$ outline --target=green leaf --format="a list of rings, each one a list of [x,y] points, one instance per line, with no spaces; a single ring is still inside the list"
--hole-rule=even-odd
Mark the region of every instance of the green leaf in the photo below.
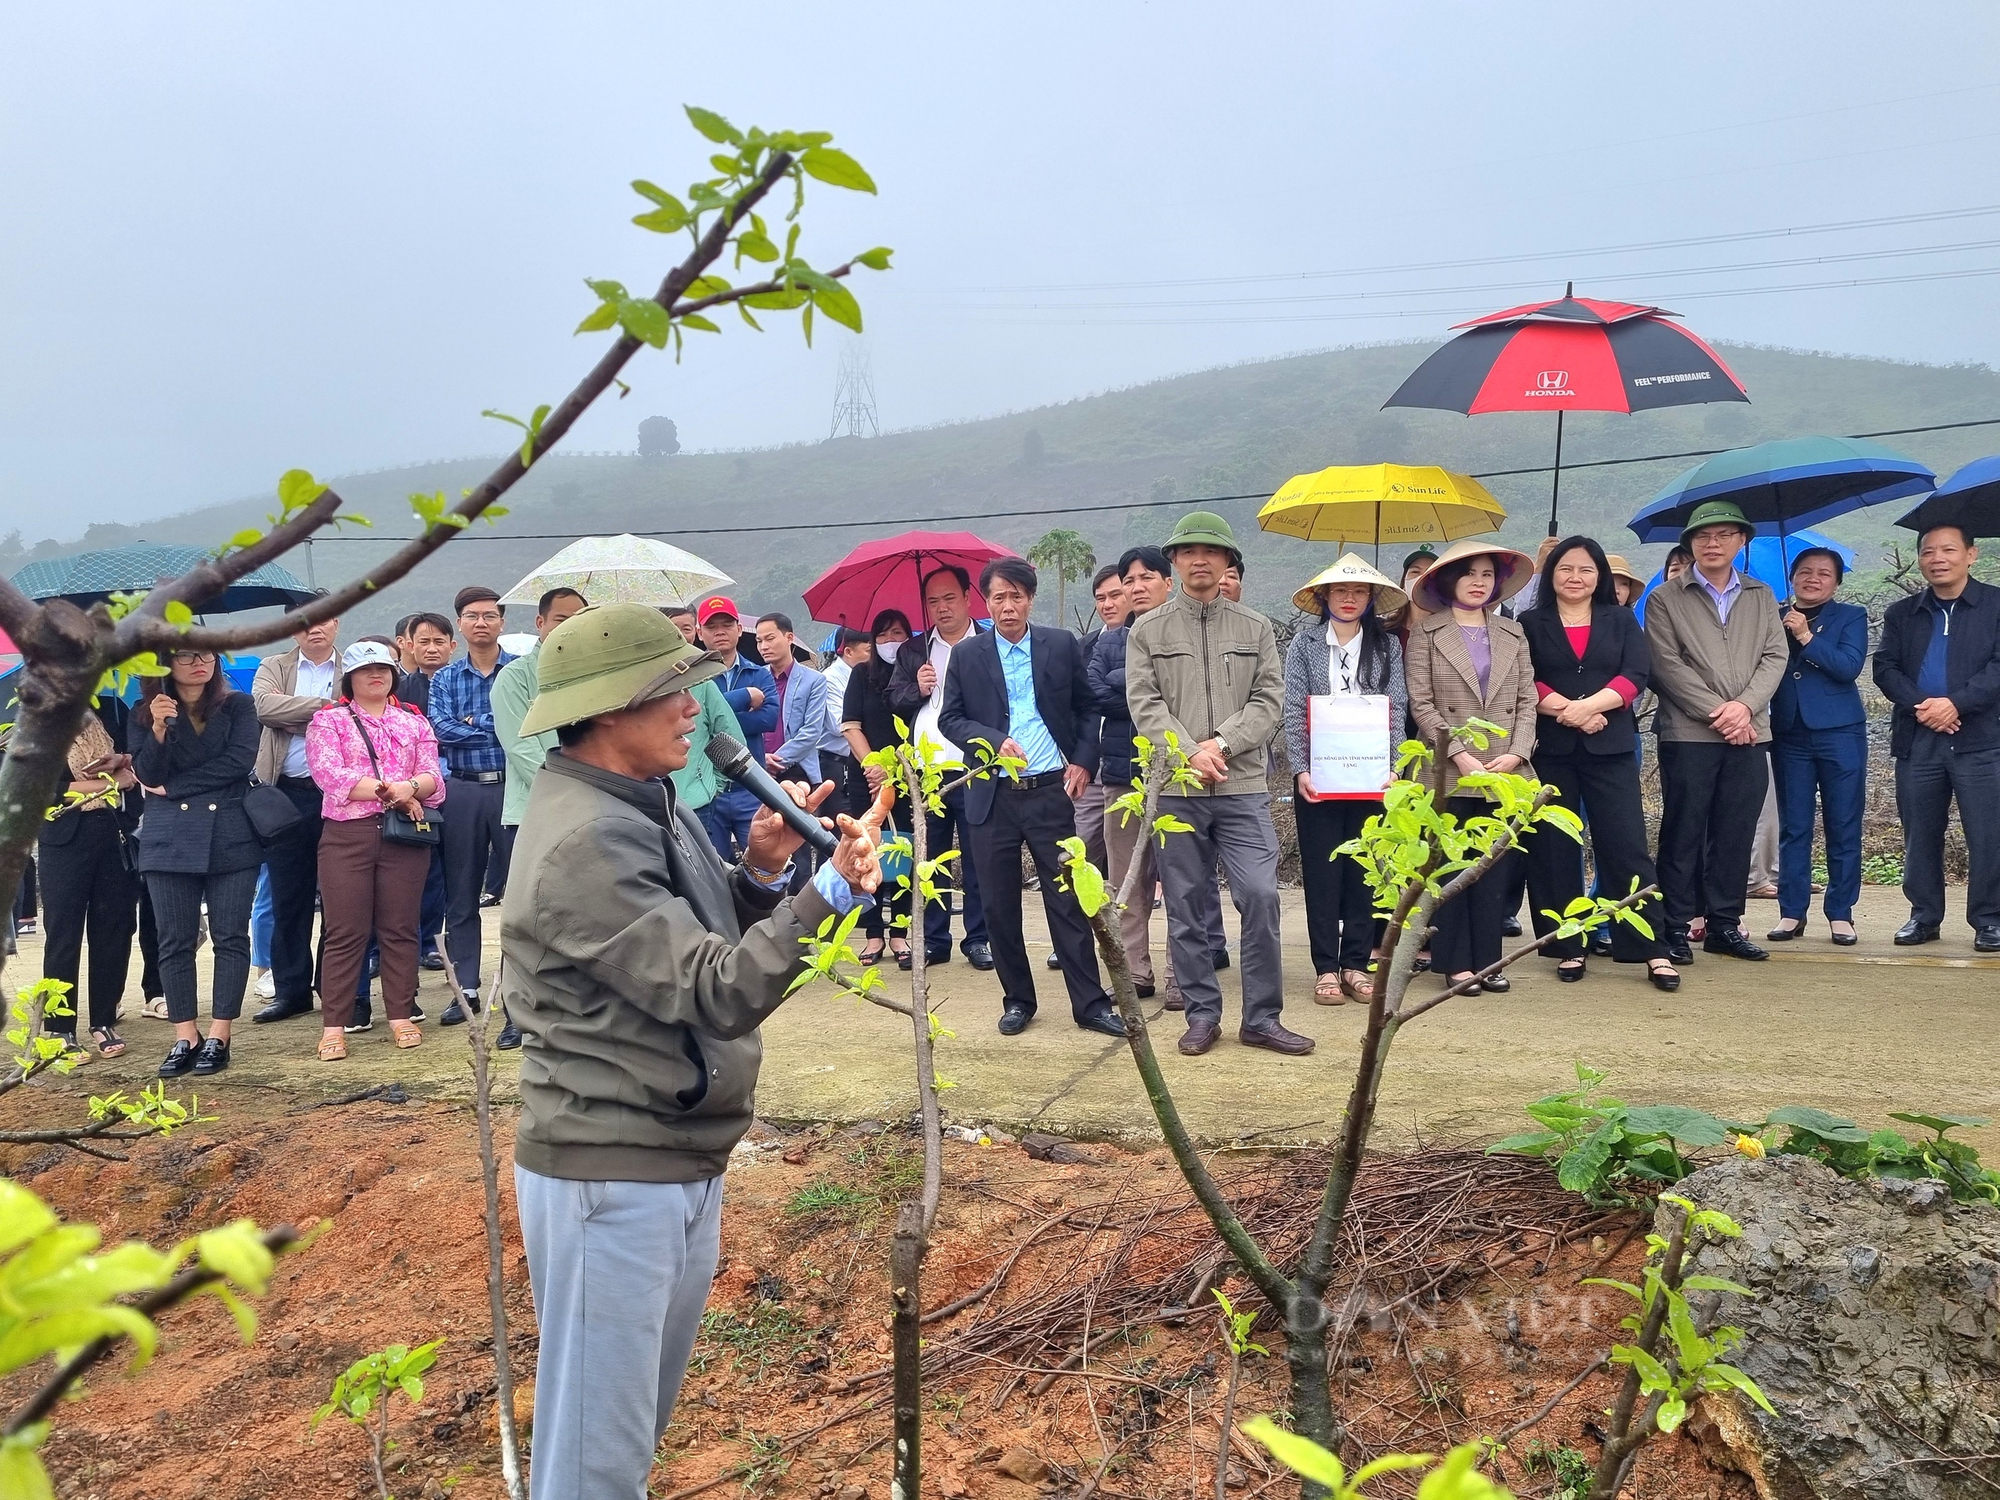
[[[263,538],[263,533],[253,528],[238,531],[230,540],[229,546],[238,549],[246,548],[254,545]]]
[[[659,206],[677,209],[683,209],[682,201],[671,193],[644,179],[636,179],[630,184],[634,191]]]
[[[1558,1163],[1557,1174],[1560,1185],[1569,1191],[1590,1192],[1601,1186],[1605,1168],[1611,1159],[1615,1144],[1623,1136],[1623,1128],[1616,1120],[1607,1120],[1585,1140],[1565,1154]]]
[[[1888,1117],[1903,1122],[1921,1125],[1942,1134],[1955,1127],[1977,1128],[1991,1123],[1987,1117],[1949,1114],[1931,1114],[1891,1111]]]
[[[857,333],[862,332],[862,314],[858,301],[848,289],[834,282],[830,290],[819,290],[815,296],[815,304],[825,316]]]
[[[762,263],[775,262],[779,257],[777,246],[763,233],[752,231],[746,231],[738,237],[737,243],[739,251],[753,260]]]
[[[741,146],[744,140],[743,134],[717,113],[697,106],[688,105],[683,107],[692,125],[710,141]]]
[[[55,1492],[46,1470],[36,1450],[46,1438],[50,1425],[44,1420],[0,1441],[0,1496],[7,1500],[55,1500]]]
[[[634,225],[655,233],[674,233],[688,226],[692,221],[691,214],[677,205],[672,207],[662,207],[633,216],[631,221]]]
[[[162,612],[167,623],[178,626],[190,626],[193,622],[194,617],[192,609],[185,603],[178,601],[169,601]]]
[[[665,308],[650,299],[629,299],[618,307],[618,321],[628,334],[656,348],[665,348],[672,321]]]
[[[573,333],[605,331],[618,325],[618,304],[606,301],[584,318],[577,326]]]
[[[1767,1413],[1776,1416],[1774,1408],[1754,1380],[1743,1371],[1731,1365],[1717,1363],[1709,1365],[1703,1372],[1705,1385],[1718,1380],[1746,1394]]]
[[[784,311],[804,306],[809,301],[809,294],[800,288],[786,288],[744,297],[739,304],[763,310]]]
[[[1767,1125],[1781,1124],[1810,1132],[1825,1139],[1856,1144],[1866,1144],[1870,1134],[1856,1126],[1854,1122],[1813,1107],[1787,1105],[1771,1111],[1765,1120]]]
[[[328,486],[317,481],[310,472],[303,469],[294,469],[285,472],[278,481],[277,492],[282,509],[287,512],[308,506],[326,492]]]
[[[1701,1273],[1685,1276],[1682,1282],[1682,1290],[1687,1292],[1704,1291],[1726,1292],[1748,1297],[1757,1296],[1753,1289],[1723,1277]]]
[[[1670,1434],[1677,1430],[1687,1415],[1686,1403],[1678,1391],[1668,1395],[1661,1405],[1656,1418],[1658,1428],[1663,1433]]]
[[[1726,1143],[1729,1129],[1722,1121],[1702,1110],[1678,1105],[1633,1106],[1626,1114],[1626,1129],[1633,1134],[1667,1136],[1693,1146],[1718,1146]]]
[[[877,186],[867,172],[848,154],[830,146],[809,147],[799,158],[801,166],[806,174],[831,186],[875,194]]]
[[[1242,1432],[1267,1448],[1280,1463],[1305,1478],[1325,1486],[1338,1494],[1346,1493],[1347,1479],[1345,1468],[1338,1457],[1311,1440],[1281,1429],[1267,1416],[1259,1415],[1241,1424]]]
[[[1545,1155],[1549,1147],[1559,1144],[1564,1137],[1557,1134],[1545,1131],[1524,1133],[1507,1137],[1493,1143],[1485,1149],[1485,1154],[1519,1154],[1537,1156]]]
[[[716,333],[720,332],[719,326],[705,316],[693,313],[681,315],[678,321],[684,327],[701,331],[706,331]]]
[[[855,262],[875,271],[885,271],[890,268],[890,261],[893,251],[887,247],[875,247],[857,255],[853,258]]]

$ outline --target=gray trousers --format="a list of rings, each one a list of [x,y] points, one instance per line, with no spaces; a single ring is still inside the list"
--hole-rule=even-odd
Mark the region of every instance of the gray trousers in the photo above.
[[[1121,940],[1135,983],[1156,984],[1156,977],[1149,943],[1157,843],[1142,836],[1142,819],[1135,815],[1128,819],[1107,808],[1101,819],[1101,834],[1109,855],[1108,876],[1112,894],[1121,889],[1133,857],[1143,862],[1132,903],[1122,911],[1119,921]],[[1177,995],[1170,948],[1165,956],[1165,989],[1169,995]],[[1215,898],[1219,909],[1219,891]]]
[[[1277,880],[1278,846],[1268,806],[1263,794],[1204,797],[1162,797],[1159,809],[1188,821],[1194,832],[1170,834],[1156,856],[1165,893],[1171,963],[1190,1023],[1200,1017],[1220,1024],[1222,1007],[1211,947],[1208,912],[1220,910],[1215,878],[1218,860],[1228,879],[1242,929],[1238,961],[1243,997],[1243,1025],[1253,1027],[1280,1019],[1283,989]]]
[[[1102,872],[1108,865],[1104,825],[1105,808],[1108,798],[1108,788],[1093,779],[1086,787],[1082,795],[1073,800],[1075,835],[1084,840],[1086,857]]]
[[[655,1450],[669,1424],[718,1260],[722,1179],[681,1184],[571,1181],[541,1176],[516,1165],[514,1182],[540,1335],[530,1473],[531,1500],[646,1500]]]

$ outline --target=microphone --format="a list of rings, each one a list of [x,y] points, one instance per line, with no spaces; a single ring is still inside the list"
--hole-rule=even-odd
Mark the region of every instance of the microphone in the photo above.
[[[773,811],[811,847],[824,856],[831,856],[838,844],[836,834],[822,825],[816,816],[799,805],[752,756],[747,747],[737,739],[723,734],[713,734],[706,744],[705,753],[716,770],[750,792],[766,807]]]

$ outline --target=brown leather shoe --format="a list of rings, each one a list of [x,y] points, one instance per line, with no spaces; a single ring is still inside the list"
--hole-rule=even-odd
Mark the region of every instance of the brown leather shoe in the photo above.
[[[1246,1026],[1239,1031],[1239,1040],[1243,1045],[1263,1048],[1291,1056],[1301,1056],[1311,1053],[1316,1045],[1315,1040],[1290,1031],[1274,1020],[1254,1028]]]
[[[1198,1019],[1191,1022],[1178,1043],[1181,1054],[1192,1056],[1202,1055],[1211,1049],[1219,1038],[1220,1026],[1212,1021]]]
[[[1175,1012],[1184,1012],[1185,1006],[1184,998],[1177,989],[1170,988],[1163,1002],[1164,1011]]]

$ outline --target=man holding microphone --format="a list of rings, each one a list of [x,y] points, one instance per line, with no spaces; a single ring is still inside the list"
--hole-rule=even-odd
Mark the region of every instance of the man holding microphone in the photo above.
[[[667,778],[686,763],[696,710],[691,689],[722,671],[721,659],[692,645],[659,611],[632,603],[588,608],[551,631],[540,651],[537,693],[519,732],[555,731],[559,742],[537,774],[520,827],[502,918],[503,999],[525,1039],[514,1177],[540,1332],[532,1500],[643,1500],[655,1449],[669,1422],[717,1262],[723,1173],[730,1153],[750,1125],[761,1050],[757,1030],[804,968],[803,939],[879,886],[873,827],[842,815],[838,846],[807,888],[786,899],[787,864],[802,840],[770,809],[755,814],[741,865],[726,867]],[[828,783],[803,800],[812,810],[834,791]]]

